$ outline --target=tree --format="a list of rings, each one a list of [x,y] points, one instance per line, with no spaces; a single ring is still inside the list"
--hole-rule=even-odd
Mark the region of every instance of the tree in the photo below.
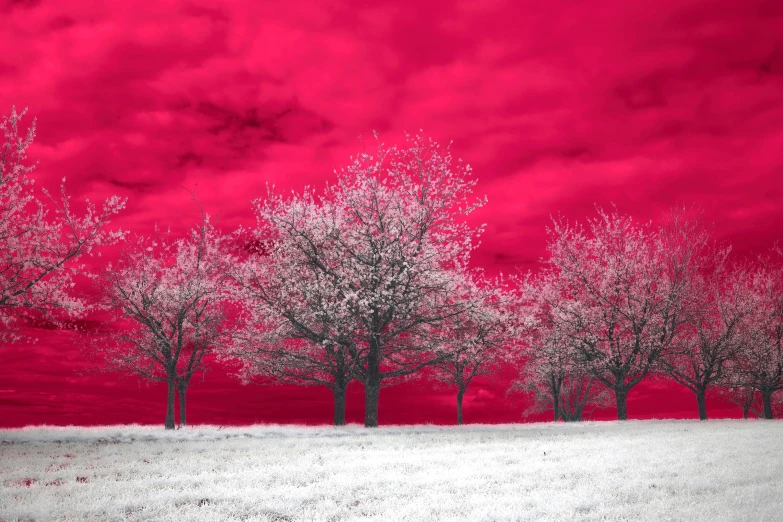
[[[783,268],[781,264],[780,251],[777,257],[768,256],[760,259],[758,268],[753,273],[750,284],[755,300],[754,305],[742,337],[742,348],[736,352],[735,361],[736,380],[744,387],[758,390],[762,398],[764,419],[773,419],[773,394],[783,388]]]
[[[741,333],[743,325],[753,311],[755,301],[750,293],[748,285],[750,275],[744,267],[727,268],[718,266],[714,272],[705,275],[692,285],[692,297],[687,319],[673,345],[673,349],[661,359],[661,367],[667,375],[696,394],[699,417],[702,421],[707,419],[706,402],[706,391],[721,380],[728,365],[741,345]]]
[[[743,418],[748,419],[751,412],[757,417],[763,416],[763,408],[759,392],[751,387],[744,385],[739,381],[732,380],[730,371],[728,369],[716,390],[719,397],[723,397],[743,409]]]
[[[619,420],[627,419],[627,393],[652,371],[671,344],[682,321],[681,307],[687,283],[692,276],[691,256],[700,246],[682,241],[676,244],[669,242],[650,225],[640,225],[616,212],[607,213],[599,209],[597,218],[589,220],[588,231],[577,225],[569,225],[562,220],[556,221],[551,229],[548,250],[550,254],[544,272],[556,295],[567,298],[549,302],[565,336],[576,351],[580,363],[585,364],[595,378],[614,393]]]
[[[227,239],[215,229],[208,215],[201,210],[201,223],[184,238],[172,239],[170,231],[162,233],[157,229],[152,237],[138,237],[135,244],[125,249],[116,267],[109,264],[100,276],[101,305],[113,313],[109,325],[115,327],[106,330],[92,345],[107,360],[108,369],[135,373],[146,379],[167,383],[167,394],[165,427],[172,430],[175,426],[174,410],[175,392],[179,394],[181,426],[186,424],[186,392],[194,373],[205,370],[204,357],[213,352],[219,340],[228,336],[230,324],[227,320],[232,293],[225,271],[238,260],[227,252]]]
[[[661,234],[668,252],[682,251],[682,244],[690,245],[690,258],[674,264],[681,266],[691,265],[684,272],[689,274],[683,282],[684,291],[680,314],[684,320],[676,335],[671,348],[660,360],[661,371],[696,394],[699,418],[706,421],[706,391],[722,378],[726,367],[740,345],[744,324],[756,304],[749,287],[750,275],[748,268],[740,265],[729,266],[728,259],[730,248],[721,246],[713,242],[699,215],[689,216],[681,211],[674,211],[669,223],[662,227]]]
[[[566,422],[582,420],[585,413],[598,406],[608,406],[609,393],[595,378],[581,359],[568,332],[569,323],[561,321],[554,312],[560,307],[568,307],[563,301],[564,296],[558,294],[556,287],[541,279],[535,280],[529,275],[518,279],[524,308],[523,316],[528,318],[527,327],[521,330],[523,342],[527,347],[524,353],[526,361],[520,360],[521,368],[518,378],[510,384],[509,393],[520,392],[530,396],[531,403],[523,415],[551,411],[555,422],[562,420]],[[558,303],[554,307],[549,303]]]
[[[254,201],[258,226],[249,232],[240,228],[237,235],[250,246],[248,256],[229,272],[239,288],[239,295],[247,314],[230,348],[223,355],[240,359],[244,365],[240,374],[245,384],[258,376],[272,377],[279,383],[326,386],[334,396],[333,425],[345,425],[347,387],[355,377],[355,369],[359,361],[355,342],[356,320],[338,297],[340,291],[322,271],[313,269],[313,259],[307,242],[326,248],[332,236],[337,234],[335,222],[329,222],[328,217],[311,193],[286,201],[270,192],[270,202]]]
[[[442,362],[433,366],[432,374],[435,379],[456,387],[457,415],[457,425],[463,425],[463,399],[467,389],[474,377],[490,375],[499,369],[500,364],[513,358],[513,348],[519,329],[515,326],[518,319],[515,315],[514,302],[511,292],[506,289],[501,277],[491,282],[482,281],[477,285],[465,290],[468,299],[474,304],[466,306],[469,312],[456,317],[442,326],[441,336],[445,343],[437,349],[446,357]]]
[[[77,217],[71,210],[63,179],[60,201],[55,200],[44,188],[44,193],[55,208],[55,216],[51,217],[44,203],[33,195],[33,180],[28,177],[34,166],[25,166],[26,153],[35,138],[36,120],[20,135],[19,124],[27,109],[18,114],[13,106],[10,115],[0,119],[4,140],[0,145],[0,323],[5,327],[0,333],[0,343],[22,340],[17,319],[34,312],[59,325],[58,311],[74,317],[82,317],[88,308],[88,303],[74,295],[72,289],[75,285],[73,278],[77,274],[89,276],[82,265],[71,264],[84,254],[91,255],[97,246],[114,244],[124,238],[124,232],[103,230],[112,217],[124,208],[126,200],[113,196],[104,201],[100,213],[88,199],[85,216]]]
[[[240,359],[244,363],[240,374],[245,384],[258,376],[273,377],[277,382],[304,385],[324,385],[334,394],[333,423],[337,426],[345,425],[347,386],[353,380],[358,362],[357,350],[354,345],[354,320],[333,298],[334,290],[318,271],[308,269],[309,259],[296,247],[297,233],[305,216],[314,216],[300,207],[292,207],[287,214],[281,215],[276,228],[266,236],[267,247],[252,249],[249,256],[231,270],[231,276],[238,286],[240,299],[249,313],[235,335],[235,341],[223,355]]]
[[[469,311],[474,303],[452,298],[470,275],[467,262],[481,228],[473,228],[463,219],[484,202],[470,198],[475,182],[465,179],[471,167],[452,160],[449,150],[442,151],[437,143],[423,138],[407,136],[408,148],[386,147],[379,141],[376,156],[361,152],[349,167],[339,171],[336,184],[327,186],[320,198],[308,187],[303,194],[285,198],[270,191],[267,199],[254,201],[259,224],[255,231],[258,239],[272,237],[279,255],[271,256],[266,274],[246,285],[249,307],[258,306],[263,313],[272,312],[272,320],[285,320],[296,335],[311,342],[310,346],[342,347],[353,365],[355,377],[365,385],[365,427],[378,426],[378,399],[382,381],[407,376],[426,366],[440,362],[445,356],[435,353],[442,340],[435,334],[439,326]]]

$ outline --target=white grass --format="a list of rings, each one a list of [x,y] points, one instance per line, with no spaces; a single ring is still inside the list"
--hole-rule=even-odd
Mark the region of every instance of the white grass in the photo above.
[[[447,427],[318,428],[267,426],[240,428],[195,427],[172,432],[153,427],[57,428],[47,427],[0,431],[0,519],[97,521],[132,520],[180,521],[259,520],[459,520],[482,521],[527,520],[667,520],[706,521],[728,520],[783,521],[783,423],[776,421],[718,421],[640,421],[596,423]]]

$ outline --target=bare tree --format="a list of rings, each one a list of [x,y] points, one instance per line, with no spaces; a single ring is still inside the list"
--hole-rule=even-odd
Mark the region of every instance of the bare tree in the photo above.
[[[201,223],[184,238],[173,239],[170,234],[157,231],[151,238],[139,237],[135,244],[125,250],[116,266],[108,265],[99,278],[103,306],[114,313],[110,324],[92,344],[92,348],[106,359],[108,369],[135,373],[146,379],[163,382],[168,385],[167,394],[165,428],[175,428],[174,404],[176,391],[180,401],[180,424],[186,425],[186,392],[194,373],[205,370],[204,357],[214,351],[217,341],[226,336],[228,324],[226,320],[231,290],[225,273],[237,260],[227,252],[225,238],[214,228],[209,216],[201,210]]]
[[[380,142],[375,156],[362,152],[349,168],[340,170],[336,184],[328,186],[320,199],[308,188],[303,195],[284,198],[271,192],[266,200],[254,202],[258,218],[257,237],[274,237],[276,255],[246,288],[249,306],[271,314],[270,321],[285,321],[313,346],[345,347],[351,361],[359,361],[353,373],[365,386],[365,427],[378,426],[378,400],[382,381],[404,377],[444,359],[437,351],[442,342],[434,333],[444,322],[467,312],[473,304],[451,298],[471,271],[466,267],[480,229],[471,228],[463,218],[484,202],[470,200],[475,182],[465,180],[470,168],[452,160],[450,153],[441,151],[437,143],[409,135],[406,149],[387,148]],[[280,303],[291,298],[295,304]]]
[[[58,310],[72,317],[82,317],[88,308],[87,302],[73,294],[73,275],[91,276],[82,265],[71,264],[84,254],[92,255],[96,246],[113,244],[123,239],[123,231],[106,232],[104,228],[113,216],[124,208],[126,200],[113,196],[105,201],[100,212],[88,199],[85,216],[77,217],[71,209],[62,178],[60,199],[56,200],[43,188],[44,193],[55,210],[55,215],[50,217],[48,208],[33,193],[33,180],[27,177],[34,167],[25,165],[26,152],[35,138],[36,120],[20,135],[19,124],[27,109],[18,114],[13,106],[9,116],[1,116],[0,125],[4,138],[0,145],[0,323],[5,327],[0,333],[0,342],[13,342],[22,339],[16,320],[32,311],[62,326],[57,316]]]

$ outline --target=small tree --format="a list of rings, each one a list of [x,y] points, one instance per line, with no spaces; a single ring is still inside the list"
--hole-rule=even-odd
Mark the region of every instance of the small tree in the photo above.
[[[750,291],[749,284],[750,273],[744,268],[727,269],[719,265],[712,273],[702,275],[691,287],[692,295],[688,317],[670,352],[660,360],[663,371],[677,382],[696,393],[699,416],[701,420],[707,420],[705,393],[713,385],[721,380],[729,362],[735,355],[742,342],[743,322],[747,321],[752,313],[756,302]]]
[[[148,380],[164,382],[168,385],[165,424],[166,430],[175,428],[174,408],[175,392],[180,396],[180,424],[186,425],[186,392],[194,373],[205,370],[204,357],[213,351],[219,339],[226,336],[229,324],[226,320],[231,292],[226,272],[237,260],[227,252],[226,240],[213,226],[208,215],[201,211],[201,222],[186,238],[172,239],[170,234],[157,231],[151,238],[139,237],[135,244],[125,250],[116,266],[108,265],[101,275],[102,306],[114,313],[111,320],[114,329],[108,330],[93,343],[93,348],[105,357],[109,369],[135,373]]]
[[[446,357],[442,362],[433,366],[432,373],[434,378],[456,388],[457,416],[457,425],[463,425],[463,398],[474,377],[489,375],[497,371],[501,363],[512,359],[513,353],[512,349],[519,331],[515,324],[518,320],[515,316],[514,302],[502,279],[499,278],[492,282],[486,282],[464,289],[464,295],[474,304],[469,306],[470,312],[459,316],[456,320],[447,322],[441,330],[444,344],[437,349]]]
[[[744,387],[758,390],[762,398],[764,419],[773,419],[773,395],[783,388],[783,268],[780,257],[765,257],[760,260],[759,265],[751,279],[751,288],[755,301],[745,329],[741,337],[741,349],[736,352],[734,362],[737,382]]]
[[[763,416],[763,406],[759,392],[751,387],[746,386],[739,383],[733,383],[725,377],[716,389],[718,396],[725,398],[742,409],[744,419],[749,419],[749,413],[753,413],[757,417]]]
[[[582,420],[584,415],[596,407],[608,405],[609,395],[605,387],[601,386],[581,359],[568,332],[568,323],[560,320],[554,312],[560,307],[567,307],[563,296],[556,293],[558,288],[541,280],[534,280],[529,276],[518,279],[524,303],[523,315],[529,318],[528,326],[522,330],[522,339],[527,348],[524,361],[520,360],[521,368],[519,376],[510,386],[509,393],[519,392],[527,394],[531,400],[530,406],[525,410],[524,416],[551,410],[555,422],[562,420],[566,422]],[[558,303],[554,308],[551,303]]]
[[[106,232],[104,228],[113,216],[124,208],[126,200],[113,196],[106,200],[100,213],[88,199],[86,214],[78,218],[71,210],[63,179],[60,201],[56,200],[44,189],[44,193],[55,208],[55,217],[50,216],[47,207],[33,195],[33,180],[27,176],[34,168],[24,164],[26,153],[35,138],[36,120],[20,135],[19,124],[27,109],[18,114],[13,106],[10,115],[0,119],[4,142],[0,142],[0,323],[5,327],[0,333],[0,343],[17,341],[21,339],[16,319],[32,311],[57,324],[57,310],[74,317],[81,317],[89,307],[85,301],[73,295],[74,274],[89,276],[82,265],[71,264],[83,255],[92,253],[96,246],[113,244],[124,238],[123,231]]]

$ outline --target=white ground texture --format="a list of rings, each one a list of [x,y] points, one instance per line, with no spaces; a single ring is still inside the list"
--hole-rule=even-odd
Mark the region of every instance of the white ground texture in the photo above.
[[[448,427],[435,426],[363,428],[256,426],[244,428],[192,427],[166,432],[159,427],[127,426],[92,428],[40,427],[0,431],[0,521],[148,521],[273,521],[402,520],[535,521],[586,520],[783,521],[783,421],[712,421],[643,421]]]

